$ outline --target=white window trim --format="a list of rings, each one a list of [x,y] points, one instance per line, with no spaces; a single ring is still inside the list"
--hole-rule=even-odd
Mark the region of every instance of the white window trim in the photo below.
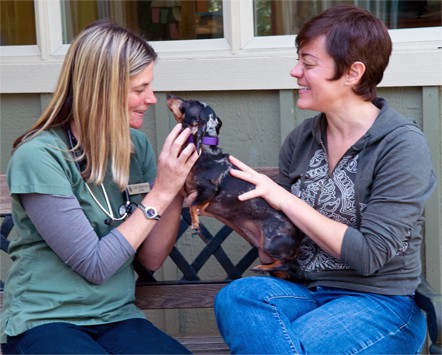
[[[224,29],[225,35],[224,39],[157,42],[150,43],[159,54],[155,75],[154,89],[158,91],[239,90],[293,89],[297,88],[295,79],[288,76],[296,57],[294,42],[295,36],[254,37],[253,0],[224,0]],[[0,66],[1,72],[0,93],[48,93],[53,92],[63,60],[69,46],[62,44],[62,27],[60,2],[53,0],[35,0],[37,36],[37,46],[0,46]],[[394,45],[391,60],[380,86],[387,87],[416,86],[442,86],[442,27],[427,28],[392,30],[390,32]]]

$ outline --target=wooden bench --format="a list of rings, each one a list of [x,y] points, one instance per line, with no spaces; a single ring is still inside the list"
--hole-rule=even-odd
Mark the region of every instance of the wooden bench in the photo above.
[[[179,280],[171,281],[157,281],[154,276],[136,263],[136,269],[139,276],[136,289],[136,303],[142,310],[163,309],[177,309],[212,308],[214,299],[219,290],[232,280],[242,277],[257,258],[257,249],[250,247],[240,261],[234,264],[223,249],[222,244],[232,232],[227,226],[223,226],[219,231],[213,234],[202,224],[200,237],[206,245],[190,264],[175,245],[172,251],[170,257],[183,275]],[[429,350],[430,354],[441,354],[442,345],[441,325],[442,311],[442,303],[441,296],[423,279],[416,293],[416,300],[420,308],[426,312],[429,337],[430,341]],[[229,349],[219,335],[204,335],[191,335],[175,336],[178,340],[196,354],[229,354]],[[1,226],[1,248],[7,252],[7,237],[13,226],[12,222],[9,192],[4,175],[0,175],[1,194],[0,215],[3,219]],[[222,281],[205,281],[201,280],[198,273],[210,257],[215,257],[226,273],[227,277]],[[177,239],[178,241],[190,227],[190,218],[188,208],[184,206]],[[277,175],[277,168],[259,168],[260,171],[275,179]],[[0,303],[2,295],[0,291]]]

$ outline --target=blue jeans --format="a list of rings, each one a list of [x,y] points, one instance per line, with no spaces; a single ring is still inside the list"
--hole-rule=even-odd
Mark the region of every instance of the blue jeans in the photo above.
[[[215,313],[218,326],[221,333],[233,354],[415,354],[420,352],[426,337],[426,324],[424,315],[410,296],[388,296],[350,291],[341,289],[321,287],[311,290],[301,285],[273,277],[257,276],[244,278],[234,281],[219,292],[215,301]]]
[[[188,350],[174,339],[161,331],[150,322],[144,319],[135,318],[119,322],[102,325],[88,326],[77,326],[69,323],[59,322],[49,323],[35,327],[17,336],[8,337],[8,342],[2,345],[3,354],[191,354]]]

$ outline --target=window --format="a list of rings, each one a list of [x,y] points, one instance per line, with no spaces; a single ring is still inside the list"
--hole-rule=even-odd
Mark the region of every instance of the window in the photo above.
[[[393,55],[381,86],[425,86],[442,84],[442,33],[440,0],[259,0],[18,0],[1,0],[1,70],[0,93],[33,92],[53,92],[64,57],[73,37],[87,24],[99,19],[107,18],[118,22],[144,35],[159,54],[154,89],[158,91],[295,89],[297,84],[288,74],[295,62],[295,35],[304,22],[327,7],[342,3],[350,3],[365,7],[384,20],[390,28],[390,32],[393,42]]]
[[[36,29],[34,7],[34,1],[30,0],[15,1],[11,0],[0,0],[0,29],[1,27],[0,42],[0,46],[21,45],[36,45]]]
[[[330,7],[342,4],[353,5],[357,5],[365,8],[384,21],[389,29],[396,29],[441,26],[442,22],[441,10],[442,4],[440,0],[419,0],[415,1],[411,0],[377,0],[367,1],[355,0],[351,1],[327,0],[300,0],[296,1],[278,0],[254,0],[255,32],[255,36],[292,35],[297,34],[299,30],[307,20],[315,16],[326,9]]]
[[[223,38],[223,23],[222,0],[145,0],[101,1],[95,0],[89,1],[69,0],[62,2],[63,32],[63,43],[67,44],[88,24],[98,19],[111,19],[141,34],[150,41],[185,40]]]

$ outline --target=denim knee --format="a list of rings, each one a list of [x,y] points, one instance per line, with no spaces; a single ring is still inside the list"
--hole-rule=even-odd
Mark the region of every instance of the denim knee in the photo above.
[[[307,288],[302,285],[296,284],[279,278],[264,276],[252,276],[239,279],[234,281],[219,291],[215,299],[214,305],[215,313],[221,312],[225,306],[229,311],[234,307],[239,306],[250,305],[252,300],[255,302],[262,302],[269,303],[273,298],[284,297],[289,297],[311,299],[311,295]]]
[[[234,304],[241,304],[245,300],[261,298],[266,287],[263,287],[267,282],[268,277],[255,276],[251,276],[235,280],[219,291],[215,299],[215,311],[217,308],[221,308],[227,303],[225,302],[229,303],[229,308]]]

